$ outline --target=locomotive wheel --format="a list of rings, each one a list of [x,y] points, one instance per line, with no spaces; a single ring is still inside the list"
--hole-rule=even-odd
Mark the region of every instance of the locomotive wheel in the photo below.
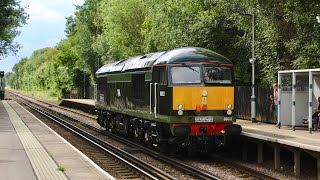
[[[159,128],[157,131],[157,136],[155,140],[155,142],[157,145],[156,149],[160,152],[163,153],[167,153],[168,151],[168,145],[167,141],[162,140],[165,138],[165,137],[163,133]]]
[[[97,120],[98,124],[101,126],[103,126],[103,118],[102,113],[98,113]]]
[[[145,144],[148,146],[146,147],[153,148],[153,144],[152,135],[151,136],[152,133],[150,128],[149,126],[144,134],[144,138]]]
[[[164,140],[164,136],[163,136],[161,128],[158,124],[154,123],[151,123],[149,127],[148,125],[147,133],[149,141],[148,146],[151,148],[155,148],[156,150],[163,151],[161,150],[165,142],[162,140]]]
[[[103,127],[105,127],[106,131],[110,131],[110,127],[109,118],[105,116],[104,117],[102,121]]]
[[[138,123],[136,123],[133,128],[133,137],[134,141],[139,142],[141,142],[142,136],[141,137],[142,134],[141,129]]]
[[[112,118],[114,119],[110,120],[110,130],[112,133],[116,133],[116,118]]]
[[[149,123],[146,127],[146,131],[144,133],[144,142],[147,147],[152,148],[153,148],[153,142],[154,140],[152,138],[152,130],[150,125]]]

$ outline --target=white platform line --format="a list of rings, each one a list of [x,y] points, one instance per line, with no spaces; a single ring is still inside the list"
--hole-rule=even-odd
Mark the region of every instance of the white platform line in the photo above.
[[[116,180],[116,179],[107,172],[105,171],[94,162],[88,157],[79,150],[66,140],[62,137],[56,132],[53,130],[43,122],[35,116],[30,112],[25,109],[24,107],[19,104],[16,104],[19,106],[32,116],[34,118],[37,120],[51,132],[57,136],[65,143],[70,147],[77,153],[81,155],[83,159],[84,159],[94,166],[98,171],[104,175],[106,175],[101,177],[103,179]]]
[[[64,174],[63,172],[57,170],[57,166],[53,160],[49,155],[42,145],[39,142],[28,128],[23,122],[18,115],[11,107],[6,101],[2,101],[3,104],[7,112],[21,142],[29,158],[33,168],[37,175],[38,179],[46,179],[65,180],[67,179]]]

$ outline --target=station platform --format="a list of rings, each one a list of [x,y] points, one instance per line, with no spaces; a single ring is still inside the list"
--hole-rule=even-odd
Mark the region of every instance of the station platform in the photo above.
[[[248,120],[237,119],[236,124],[242,125],[242,135],[245,136],[272,142],[299,148],[302,149],[309,150],[317,152],[320,152],[320,131],[312,131],[312,133],[309,133],[308,127],[296,127],[294,132],[291,126],[281,126],[280,129],[273,124],[263,123],[262,122],[254,123]]]
[[[84,112],[91,114],[95,114],[95,100],[91,99],[63,99],[59,105],[62,106],[72,108],[83,111]]]
[[[242,126],[242,158],[245,162],[249,151],[248,148],[248,140],[256,144],[257,152],[257,163],[263,163],[263,145],[271,146],[274,151],[274,169],[279,170],[281,166],[280,150],[284,148],[292,152],[294,160],[293,171],[296,176],[300,176],[300,170],[301,152],[305,152],[317,160],[317,166],[313,168],[317,170],[317,179],[320,179],[320,131],[312,131],[312,133],[309,132],[308,127],[295,127],[295,131],[289,126],[282,126],[279,128],[273,124],[260,122],[256,123],[253,123],[249,120],[236,119],[238,120],[234,123]],[[94,109],[94,100],[84,99],[86,100],[74,99],[65,99],[63,104],[67,104],[72,105],[70,107],[75,108],[81,110],[85,107]],[[82,106],[82,109],[78,108]]]
[[[28,180],[43,179],[52,179],[56,180],[71,179],[92,179],[96,180],[105,179],[115,179],[103,170],[83,154],[64,139],[17,103],[10,100],[1,100],[0,105],[0,179]]]
[[[259,139],[281,144],[286,145],[293,146],[298,148],[310,150],[320,152],[320,131],[314,131],[310,134],[307,127],[296,127],[294,132],[291,127],[287,126],[281,126],[281,128],[275,127],[274,124],[260,122],[256,123],[253,123],[249,120],[237,119],[236,124],[242,125],[242,135],[245,136]],[[91,99],[64,99],[60,104],[60,105],[74,108],[80,110],[89,108],[94,109],[95,101]]]
[[[308,127],[295,127],[295,131],[289,126],[282,126],[279,128],[273,124],[261,123],[263,122],[253,123],[248,120],[239,120],[238,118],[236,124],[242,125],[242,132],[241,134],[243,138],[242,145],[242,159],[246,161],[247,160],[248,148],[247,142],[250,141],[256,144],[257,154],[257,163],[263,163],[263,146],[266,145],[272,147],[274,152],[274,169],[279,170],[281,166],[280,150],[285,149],[291,152],[293,156],[293,172],[295,176],[299,177],[301,172],[300,161],[301,163],[301,153],[305,152],[315,159],[317,163],[312,169],[316,169],[317,173],[316,178],[320,180],[320,131],[312,131],[312,133],[309,132]]]

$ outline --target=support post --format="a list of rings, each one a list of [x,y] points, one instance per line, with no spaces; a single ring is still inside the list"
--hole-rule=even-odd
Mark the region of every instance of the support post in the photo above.
[[[320,179],[320,157],[317,157],[317,179]]]
[[[300,150],[295,150],[294,153],[294,175],[296,176],[300,176]]]
[[[296,74],[294,71],[292,74],[292,130],[295,131],[295,106],[296,100],[295,102],[296,96]]]
[[[247,161],[247,140],[248,142],[247,138],[245,138],[243,139],[242,148],[242,159],[243,161]]]
[[[320,179],[320,156],[319,152],[309,151],[311,150],[307,150],[305,151],[317,160],[317,179]]]
[[[281,83],[282,83],[281,80],[281,73],[278,72],[278,107],[277,118],[277,122],[279,129],[281,125],[281,118],[280,120],[281,116],[281,88],[282,90]]]
[[[277,170],[281,169],[280,168],[280,146],[279,144],[275,144],[274,147],[274,168]]]
[[[312,99],[313,89],[312,84],[313,84],[312,80],[313,81],[312,73],[313,72],[309,71],[309,103],[308,118],[309,123],[308,124],[309,132],[312,133],[312,116],[313,112],[312,107]]]
[[[296,176],[300,176],[300,161],[301,161],[300,159],[301,149],[293,147],[291,147],[287,146],[289,147],[285,147],[294,154],[294,175]]]
[[[257,148],[257,163],[262,163],[263,161],[263,142],[260,140],[255,139],[251,139],[255,144],[256,142]]]
[[[261,142],[257,142],[257,163],[263,163],[263,143]]]

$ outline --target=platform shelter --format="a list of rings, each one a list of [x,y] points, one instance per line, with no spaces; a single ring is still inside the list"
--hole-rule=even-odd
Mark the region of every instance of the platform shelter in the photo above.
[[[278,97],[279,101],[278,110],[278,115],[277,120],[280,125],[292,126],[293,131],[298,126],[307,126],[310,133],[312,132],[312,117],[314,110],[318,108],[318,104],[317,100],[320,95],[320,69],[303,69],[299,70],[290,70],[278,71]],[[307,124],[303,124],[303,119],[307,119]]]

